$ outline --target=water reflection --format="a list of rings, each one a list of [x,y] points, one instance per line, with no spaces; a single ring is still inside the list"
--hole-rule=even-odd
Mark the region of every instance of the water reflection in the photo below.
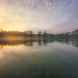
[[[6,42],[7,43],[1,42],[0,44],[0,48],[2,48],[8,45],[9,46],[13,46],[13,45],[17,46],[22,44],[26,46],[34,46],[34,43],[37,43],[39,47],[40,46],[42,45],[45,46],[49,43],[55,42],[53,41],[55,40],[45,40],[41,41],[43,40],[34,41],[30,40],[30,41],[17,42],[10,43]]]
[[[55,40],[58,42],[62,43],[69,44],[75,47],[78,47],[78,40],[76,39],[72,40]]]
[[[15,44],[15,46],[23,44],[23,45],[28,46],[34,46],[35,42],[36,44],[37,42],[38,46],[43,46],[41,45],[45,46],[49,44],[50,43],[57,42],[62,43],[69,44],[75,47],[78,47],[78,40],[74,39],[76,40],[67,40],[61,39],[63,40],[59,39],[61,40],[45,40],[41,41],[43,40],[33,41],[32,40],[28,41],[19,42],[9,43],[8,42],[6,43],[0,42],[0,48],[3,48],[8,45],[9,46],[14,46]]]
[[[40,41],[42,40],[36,41],[32,41],[32,40],[30,41],[26,41],[14,43],[0,43],[0,78],[65,78],[63,77],[68,78],[72,78],[72,74],[73,74],[73,78],[75,78],[75,74],[78,78],[78,75],[76,74],[78,71],[78,67],[77,69],[78,64],[78,60],[77,62],[78,56],[78,40],[56,40],[58,41],[54,40],[48,40]]]
[[[72,40],[72,45],[76,47],[78,47],[78,40]]]

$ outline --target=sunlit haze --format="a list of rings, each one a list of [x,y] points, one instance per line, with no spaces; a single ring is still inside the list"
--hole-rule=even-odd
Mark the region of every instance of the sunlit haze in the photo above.
[[[41,31],[45,31],[46,30],[48,32],[55,33],[68,32],[73,31],[73,30],[78,28],[78,0],[0,0],[0,28],[1,30],[14,31],[27,31],[31,30],[35,32]]]

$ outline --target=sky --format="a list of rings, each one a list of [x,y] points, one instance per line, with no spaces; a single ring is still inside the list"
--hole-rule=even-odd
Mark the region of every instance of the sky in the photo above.
[[[0,0],[0,30],[15,31],[28,31],[32,30],[33,32],[46,31],[51,33],[55,33],[70,32],[76,29],[78,29],[78,0]]]

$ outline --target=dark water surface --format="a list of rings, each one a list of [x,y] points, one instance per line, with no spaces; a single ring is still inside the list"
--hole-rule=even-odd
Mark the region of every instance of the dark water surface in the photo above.
[[[10,44],[11,45],[5,44],[7,45],[3,44],[0,44],[0,78],[78,78],[78,41],[76,40],[72,41],[59,41],[55,42],[57,41],[47,42],[37,42],[31,43],[33,42],[29,42],[22,44],[12,44],[14,45]]]

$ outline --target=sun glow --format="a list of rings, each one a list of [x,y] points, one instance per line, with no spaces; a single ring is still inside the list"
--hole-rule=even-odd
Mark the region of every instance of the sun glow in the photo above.
[[[17,40],[17,37],[15,36],[7,36],[7,39],[10,40]]]
[[[27,29],[26,24],[25,26],[24,20],[22,16],[19,16],[19,14],[13,15],[12,13],[12,15],[8,12],[6,8],[0,8],[0,32],[1,30],[6,31],[23,31]]]

